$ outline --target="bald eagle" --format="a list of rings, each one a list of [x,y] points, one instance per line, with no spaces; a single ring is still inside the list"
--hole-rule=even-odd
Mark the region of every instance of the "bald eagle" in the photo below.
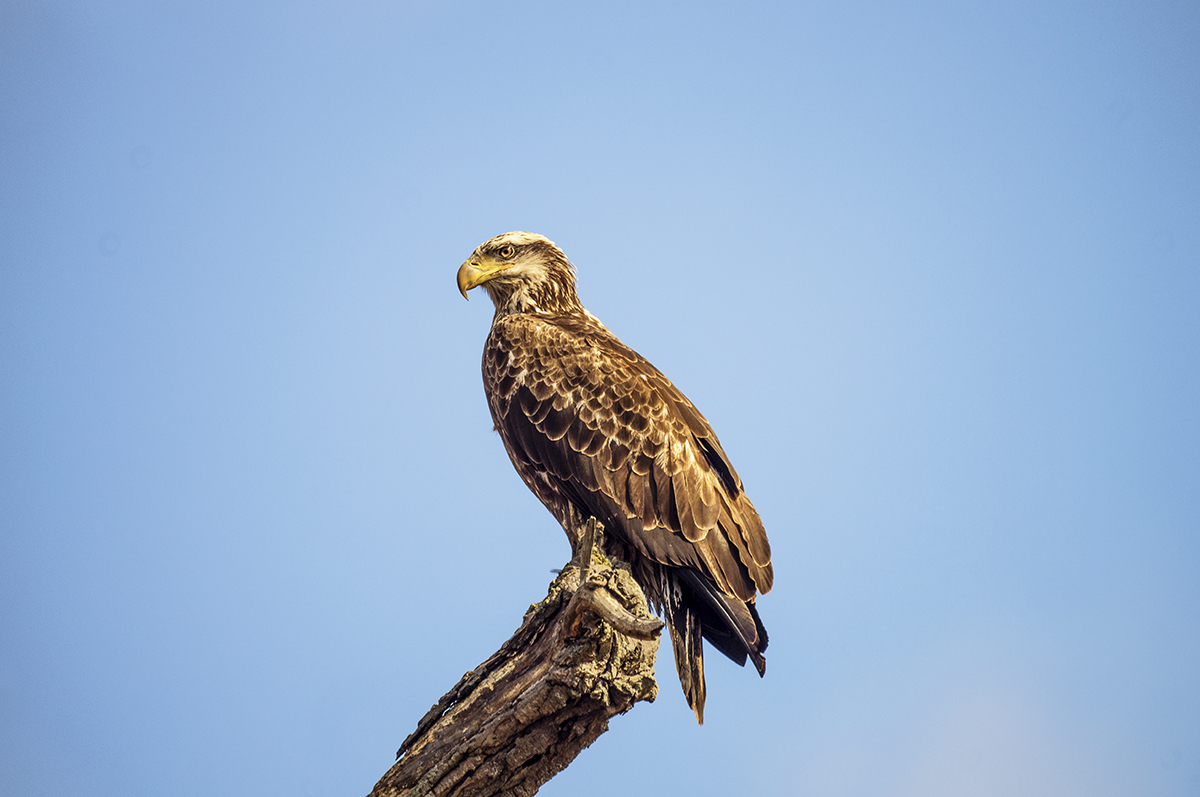
[[[701,638],[742,667],[748,657],[763,676],[768,637],[755,605],[756,595],[770,591],[773,579],[770,548],[762,522],[708,421],[660,371],[616,337],[582,305],[577,295],[574,269],[562,250],[545,237],[526,232],[511,232],[490,239],[478,247],[456,273],[461,294],[482,285],[496,306],[481,365],[485,390],[493,422],[520,477],[560,523],[577,552],[581,527],[592,516],[605,526],[610,549],[630,564],[631,572],[669,628],[679,677],[688,703],[701,724],[706,696]]]

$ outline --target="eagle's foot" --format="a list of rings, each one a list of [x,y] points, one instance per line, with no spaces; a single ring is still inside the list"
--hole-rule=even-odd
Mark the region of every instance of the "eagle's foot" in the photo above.
[[[593,557],[599,547],[599,564],[606,566],[609,564],[603,553],[603,525],[594,517],[590,517],[582,529],[579,550],[580,584],[569,605],[567,610],[572,619],[567,625],[572,633],[577,629],[582,611],[587,610],[606,622],[623,635],[637,639],[648,640],[656,638],[665,624],[656,618],[640,618],[635,616],[615,598],[607,588],[608,578],[605,573],[593,571]]]

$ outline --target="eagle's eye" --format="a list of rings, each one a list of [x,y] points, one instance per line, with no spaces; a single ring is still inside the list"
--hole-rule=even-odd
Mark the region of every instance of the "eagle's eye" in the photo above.
[[[515,253],[515,247],[510,244],[504,246],[499,249],[499,255],[503,258],[507,259],[512,257]]]

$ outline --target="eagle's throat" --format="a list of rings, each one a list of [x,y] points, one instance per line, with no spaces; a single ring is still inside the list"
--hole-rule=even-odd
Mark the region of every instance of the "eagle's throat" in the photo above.
[[[545,269],[533,274],[525,273],[516,278],[492,280],[483,284],[496,308],[496,317],[523,313],[554,316],[586,313],[577,295],[573,273],[569,265],[551,262]]]

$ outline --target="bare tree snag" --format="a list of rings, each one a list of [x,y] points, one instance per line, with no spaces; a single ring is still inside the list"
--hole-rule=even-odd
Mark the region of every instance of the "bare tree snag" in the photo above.
[[[369,797],[482,797],[486,795],[530,796],[608,729],[608,720],[640,701],[652,702],[657,696],[654,665],[662,623],[651,615],[645,597],[624,563],[605,558],[600,525],[592,518],[583,529],[579,554],[552,583],[545,600],[530,607],[520,628],[494,655],[469,673],[429,711],[399,749],[396,762],[375,787]]]

